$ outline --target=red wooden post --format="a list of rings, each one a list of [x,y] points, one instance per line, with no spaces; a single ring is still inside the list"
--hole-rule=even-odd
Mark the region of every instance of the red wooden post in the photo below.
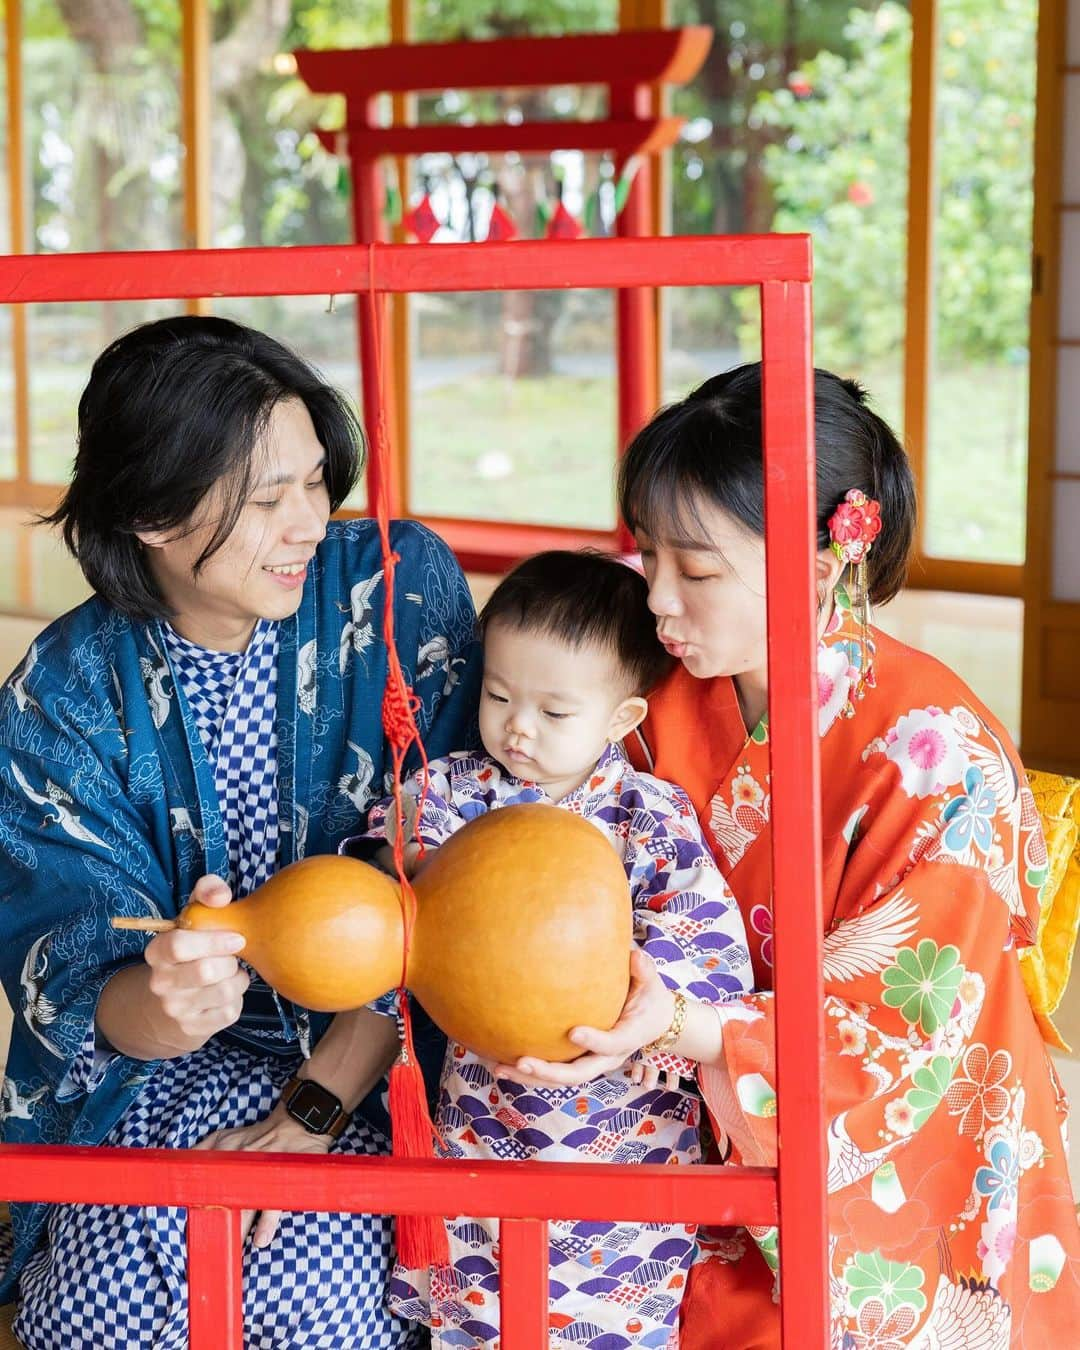
[[[188,1210],[187,1233],[188,1255],[189,1341],[191,1350],[243,1350],[243,1317],[241,1279],[242,1246],[241,1237],[241,1214],[239,1210],[213,1207],[193,1207]]]
[[[372,320],[371,307],[364,292],[369,278],[366,269],[350,289],[360,289],[356,302],[357,346],[365,427],[371,447],[381,410],[391,446],[395,445],[393,401],[381,386],[380,375],[388,370],[392,357],[386,315],[386,300],[382,294],[375,299],[375,311],[380,331],[377,335]],[[352,154],[354,236],[358,244],[384,242],[387,235],[382,211],[383,197],[378,155],[369,141],[367,149]],[[386,492],[391,518],[405,514],[406,504],[402,499],[394,455],[387,460],[369,450],[365,467],[368,505],[372,511],[382,492]],[[370,131],[377,128],[378,97],[371,95],[361,101],[362,126]],[[380,342],[381,364],[376,358],[376,342]],[[368,265],[374,263],[369,252]]]
[[[630,440],[654,412],[659,402],[659,392],[656,381],[658,336],[655,291],[647,287],[621,288],[616,295],[617,371],[617,452],[621,454]],[[651,169],[648,159],[643,157],[621,214],[616,221],[617,234],[623,238],[644,237],[650,234],[649,207],[650,196],[649,185]],[[613,118],[634,119],[647,118],[651,111],[651,91],[647,85],[613,85],[611,92],[611,114]],[[635,547],[633,539],[620,521],[618,527],[621,548],[631,550]],[[616,174],[621,173],[627,163],[625,155],[616,161]]]
[[[775,977],[782,1329],[784,1347],[826,1347],[829,1341],[824,1094],[820,773],[816,665],[816,510],[810,284],[777,281],[761,286],[763,358],[763,434],[766,480],[766,533]]]
[[[546,1350],[548,1343],[549,1256],[548,1247],[548,1226],[545,1220],[507,1219],[500,1223],[499,1253],[500,1273],[500,1342],[504,1350]]]

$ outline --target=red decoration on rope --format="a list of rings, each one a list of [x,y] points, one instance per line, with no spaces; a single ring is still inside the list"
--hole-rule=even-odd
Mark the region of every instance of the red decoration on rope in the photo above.
[[[546,236],[551,239],[577,239],[583,234],[583,226],[565,206],[560,198],[546,226]]]
[[[428,1109],[425,1085],[413,1044],[411,1018],[405,981],[417,910],[416,897],[404,867],[406,821],[401,784],[404,761],[410,749],[417,747],[422,765],[421,810],[428,787],[428,761],[415,716],[421,702],[404,677],[394,636],[394,572],[400,557],[391,549],[387,476],[383,474],[374,504],[381,542],[384,589],[383,633],[388,659],[388,671],[382,709],[383,730],[391,750],[394,806],[393,858],[400,889],[403,920],[403,961],[398,997],[402,1028],[402,1053],[390,1072],[390,1104],[394,1157],[430,1158],[437,1134]],[[397,1255],[410,1269],[449,1263],[449,1250],[443,1218],[430,1215],[397,1216]],[[375,256],[373,244],[369,248],[369,283],[367,296],[379,399],[372,452],[386,464],[389,450],[384,408],[380,317],[375,288]]]
[[[406,231],[410,232],[422,243],[429,243],[442,224],[434,212],[429,194],[425,192],[420,201],[403,216],[402,224]]]
[[[487,241],[506,241],[514,239],[517,235],[517,225],[513,218],[497,201],[493,207],[489,221],[487,236]]]

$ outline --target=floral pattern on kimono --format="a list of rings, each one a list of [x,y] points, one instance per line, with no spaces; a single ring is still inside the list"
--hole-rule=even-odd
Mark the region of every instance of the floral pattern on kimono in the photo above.
[[[1080,1320],[1080,1243],[1066,1161],[1067,1106],[1025,995],[1016,950],[1034,939],[1046,855],[1037,813],[1015,750],[1002,727],[955,675],[931,658],[873,631],[876,684],[852,703],[861,649],[850,610],[840,605],[819,648],[824,894],[825,1061],[832,1328],[836,1350],[1038,1347],[1073,1343]],[[649,718],[630,756],[684,782],[747,921],[758,991],[718,1009],[724,1028],[722,1063],[699,1068],[699,1080],[724,1155],[744,1164],[776,1164],[776,1136],[768,737],[767,721],[747,736],[731,680],[695,681],[680,667],[653,693]],[[710,1326],[722,1317],[731,1346],[776,1344],[775,1292],[760,1267],[778,1268],[776,1229],[707,1234],[683,1312],[684,1345],[708,1347]]]
[[[558,804],[595,824],[611,840],[623,863],[630,886],[635,941],[653,957],[665,982],[697,1000],[715,1003],[750,988],[749,959],[741,916],[702,838],[692,805],[681,789],[632,768],[618,748],[610,746],[585,784]],[[454,1041],[447,1048],[437,1119],[449,1157],[680,1164],[699,1161],[699,1100],[691,1082],[678,1089],[636,1087],[623,1072],[570,1089],[534,1089],[494,1078],[492,1064]],[[550,1345],[594,1347],[598,1350],[669,1344],[695,1248],[695,1226],[555,1221],[550,1226]],[[424,1272],[397,1267],[391,1283],[391,1306],[397,1313],[429,1323],[435,1347],[497,1345],[499,1334],[498,1221],[472,1218],[447,1222],[451,1264]],[[476,815],[522,803],[551,801],[539,786],[515,777],[490,757],[462,754],[431,763],[429,787],[411,835],[433,849]],[[381,838],[389,802],[371,809],[369,835]],[[412,778],[406,788],[414,804],[420,797],[419,779]]]
[[[146,935],[114,931],[111,915],[176,916],[201,874],[228,875],[227,847],[213,774],[198,727],[170,664],[160,625],[134,622],[95,597],[55,622],[37,639],[0,694],[0,975],[15,1014],[0,1121],[4,1142],[96,1144],[105,1138],[158,1071],[159,1064],[112,1055],[92,1079],[73,1071],[90,1037],[101,989],[122,966],[141,961]],[[297,615],[279,624],[277,668],[278,866],[307,855],[333,852],[383,790],[390,761],[380,720],[388,657],[380,628],[383,600],[380,545],[374,521],[331,522],[311,564]],[[440,539],[414,522],[397,522],[391,544],[400,556],[394,605],[397,642],[406,678],[417,689],[420,728],[432,753],[474,742],[480,657],[471,598],[457,562]],[[12,1206],[15,1246],[0,1288],[0,1301],[11,1297],[18,1273],[38,1242],[47,1216],[46,1205]],[[324,1014],[305,1014],[281,1000],[288,1052],[300,1050],[298,1022],[309,1023],[314,1044],[330,1022]]]

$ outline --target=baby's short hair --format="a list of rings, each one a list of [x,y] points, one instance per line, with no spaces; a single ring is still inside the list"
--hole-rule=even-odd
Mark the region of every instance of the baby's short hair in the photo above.
[[[615,557],[591,550],[551,550],[528,557],[502,579],[479,614],[482,635],[497,621],[524,631],[548,634],[575,648],[589,643],[609,649],[617,659],[634,694],[648,693],[669,670],[673,661],[657,639],[655,620],[647,605],[648,585],[641,574]]]

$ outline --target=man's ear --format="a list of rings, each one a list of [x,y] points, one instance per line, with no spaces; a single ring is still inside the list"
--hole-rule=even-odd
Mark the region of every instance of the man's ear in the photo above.
[[[175,538],[174,533],[164,530],[137,529],[135,533],[136,537],[143,546],[149,548],[160,548]]]
[[[613,712],[608,731],[608,740],[615,742],[620,741],[638,726],[645,718],[648,712],[648,702],[644,697],[633,696],[623,700]]]

